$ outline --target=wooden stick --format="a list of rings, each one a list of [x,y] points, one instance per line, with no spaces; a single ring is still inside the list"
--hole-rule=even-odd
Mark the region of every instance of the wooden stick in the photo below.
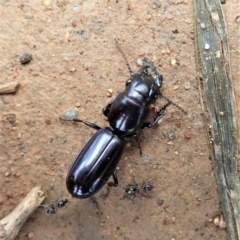
[[[228,36],[222,8],[219,0],[206,0],[202,1],[194,0],[195,34],[197,61],[197,67],[202,76],[202,80],[199,88],[203,106],[206,125],[211,127],[207,129],[210,138],[213,163],[221,201],[221,205],[227,225],[228,239],[240,239],[240,184],[237,166],[238,152],[238,145],[237,136],[238,132],[236,120],[237,116],[235,108],[234,84],[232,82],[231,66]]]
[[[44,193],[41,189],[40,187],[34,187],[28,194],[12,212],[4,218],[0,220],[0,239],[3,240],[13,240],[18,234],[22,226],[36,209],[43,201],[45,198]]]

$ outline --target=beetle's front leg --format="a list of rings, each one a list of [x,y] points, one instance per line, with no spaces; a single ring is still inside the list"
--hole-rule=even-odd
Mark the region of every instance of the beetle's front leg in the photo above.
[[[93,123],[79,119],[73,118],[75,119],[70,120],[68,119],[60,118],[60,120],[67,121],[79,122],[83,123],[87,126],[92,128],[96,130],[100,130],[102,128],[97,125]]]
[[[177,104],[175,103],[171,100],[165,96],[161,93],[160,96],[169,102],[173,105],[180,109],[183,113],[187,114],[187,111],[186,111],[181,107]]]
[[[108,115],[110,108],[112,104],[113,103],[109,103],[109,104],[105,106],[102,110],[102,112],[107,118],[108,116]]]
[[[157,112],[157,116],[152,123],[147,122],[142,125],[141,129],[146,128],[150,128],[157,124],[160,119],[164,116],[164,113],[166,109],[171,103],[172,102],[169,102],[163,106],[160,110],[160,111]]]

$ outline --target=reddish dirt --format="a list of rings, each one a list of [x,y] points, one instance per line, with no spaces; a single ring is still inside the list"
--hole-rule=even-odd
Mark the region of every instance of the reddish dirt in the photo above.
[[[8,214],[34,186],[38,185],[47,190],[48,196],[44,203],[51,203],[57,198],[66,198],[70,201],[65,208],[50,216],[41,207],[36,211],[22,229],[17,239],[87,239],[91,240],[110,239],[168,240],[191,239],[227,239],[226,230],[217,228],[212,220],[221,209],[212,163],[210,159],[208,139],[201,114],[195,61],[192,2],[187,0],[143,1],[77,1],[9,1],[1,0],[0,5],[0,82],[19,81],[20,87],[15,94],[0,95],[1,120],[0,125],[0,182],[1,186],[0,199],[0,219]],[[103,107],[123,89],[129,74],[126,64],[114,41],[116,36],[134,72],[139,69],[136,62],[139,57],[145,56],[153,60],[158,70],[164,77],[162,92],[186,110],[189,114],[185,115],[174,106],[169,107],[162,122],[155,128],[143,131],[141,138],[143,157],[139,156],[139,151],[134,141],[130,142],[117,170],[119,186],[111,189],[110,194],[104,201],[98,197],[106,191],[105,186],[96,196],[95,201],[74,199],[67,192],[65,182],[67,171],[74,157],[95,131],[80,124],[60,122],[59,118],[67,110],[78,106],[79,113],[78,117],[95,123],[101,126],[109,125],[101,112]],[[237,81],[240,77],[239,62],[239,20],[238,1],[228,1],[223,7],[226,16],[231,46],[233,80]],[[140,200],[136,197],[133,202],[123,196],[127,184],[132,183],[132,173],[139,184],[148,179],[152,180],[154,187],[150,198],[142,196]],[[29,64],[21,65],[19,59],[25,53],[32,54],[33,59]],[[177,137],[171,141],[167,137],[169,131],[173,131]],[[236,81],[236,99],[240,98],[240,88]],[[108,89],[113,89],[113,97],[107,97]],[[170,60],[176,60],[179,64],[172,65]],[[161,100],[159,106],[165,103]]]

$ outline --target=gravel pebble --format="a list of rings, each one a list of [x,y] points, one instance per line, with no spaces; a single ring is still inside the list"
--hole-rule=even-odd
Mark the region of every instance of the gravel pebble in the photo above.
[[[186,82],[184,85],[184,88],[187,90],[191,89],[190,88],[190,82]]]
[[[161,206],[164,204],[164,200],[162,199],[158,199],[158,205]]]
[[[28,238],[30,239],[34,237],[32,236],[34,236],[32,232],[31,232],[29,233],[28,234]]]
[[[106,95],[107,97],[111,97],[113,95],[109,92],[107,92]]]
[[[169,140],[174,140],[176,137],[175,133],[171,128],[169,131],[168,129],[167,136]]]
[[[191,133],[188,132],[184,134],[185,139],[190,139],[191,137]]]
[[[140,66],[143,66],[143,58],[138,58],[137,60],[137,64]]]
[[[20,58],[20,62],[22,65],[29,64],[27,63],[31,62],[32,58],[32,55],[28,53],[23,54]]]
[[[51,5],[52,1],[50,0],[44,0],[43,2],[43,6],[44,4],[47,8],[48,7]]]
[[[205,29],[206,27],[204,23],[201,23],[200,25],[202,29]]]
[[[210,49],[210,45],[206,43],[205,46],[206,51],[207,50]]]
[[[147,21],[151,20],[152,16],[149,14],[147,15],[146,16],[146,20],[149,20]]]
[[[179,86],[175,85],[174,84],[173,90],[175,91],[179,89]]]
[[[7,198],[10,199],[8,198],[13,198],[13,193],[11,191],[7,191],[6,194]]]
[[[172,59],[171,61],[171,65],[176,65],[177,63],[176,59]]]
[[[80,107],[81,106],[80,102],[76,102],[75,106],[78,107]]]
[[[13,175],[17,178],[20,177],[20,173],[18,172]]]
[[[72,67],[73,68],[69,69],[69,72],[75,72],[76,70],[76,68]]]
[[[19,194],[21,196],[22,196],[26,193],[24,191],[20,191]]]
[[[77,117],[79,111],[75,108],[70,110],[65,111],[64,115],[64,119],[68,120],[72,120]]]
[[[176,125],[179,129],[181,126],[181,122],[176,122],[175,126]]]
[[[168,47],[165,51],[166,54],[170,54],[171,52],[169,48]]]

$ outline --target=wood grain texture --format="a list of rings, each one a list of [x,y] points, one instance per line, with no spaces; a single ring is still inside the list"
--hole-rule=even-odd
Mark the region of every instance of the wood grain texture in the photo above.
[[[237,141],[237,130],[235,106],[234,87],[232,80],[230,65],[230,59],[228,35],[221,5],[219,0],[206,0],[202,1],[194,0],[194,7],[195,29],[195,38],[198,68],[199,72],[200,90],[206,122],[208,129],[211,144],[213,161],[223,212],[226,220],[229,239],[240,239],[240,184],[237,169],[238,148]]]

